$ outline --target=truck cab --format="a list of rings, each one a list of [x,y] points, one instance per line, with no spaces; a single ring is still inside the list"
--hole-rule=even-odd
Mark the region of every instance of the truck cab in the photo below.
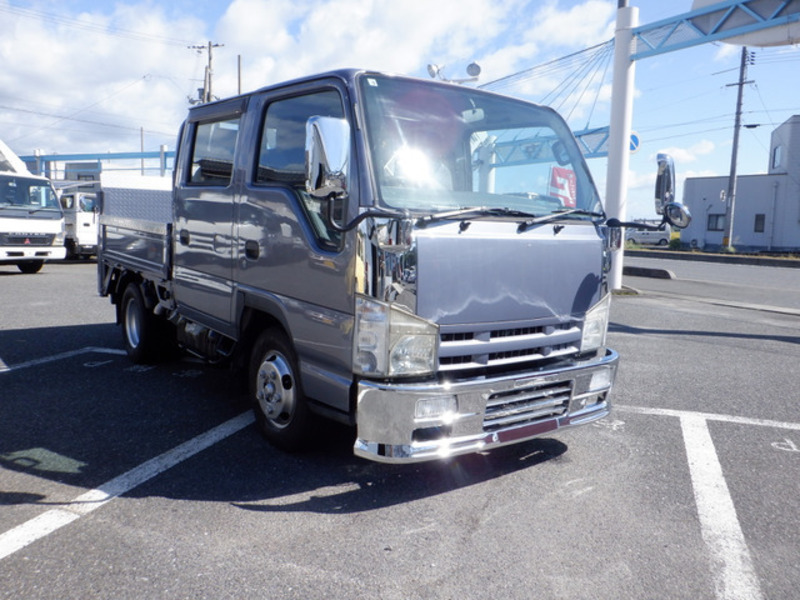
[[[95,192],[73,191],[66,191],[61,194],[60,200],[65,219],[65,242],[67,258],[85,258],[96,254],[98,235],[98,213],[97,196]]]
[[[66,253],[64,245],[64,219],[58,200],[50,182],[46,178],[18,172],[0,171],[0,264],[15,264],[22,273],[31,274],[38,272],[46,260],[63,259]]]

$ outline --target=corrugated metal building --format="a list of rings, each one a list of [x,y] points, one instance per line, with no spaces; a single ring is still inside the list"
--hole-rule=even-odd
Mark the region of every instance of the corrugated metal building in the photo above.
[[[772,132],[768,171],[766,174],[737,176],[733,234],[731,244],[739,251],[752,251],[763,250],[783,252],[800,250],[800,115],[794,115]],[[695,247],[711,250],[721,247],[725,228],[726,205],[723,194],[728,188],[728,176],[717,177],[687,178],[684,185],[683,200],[692,213],[693,221],[681,234],[681,242]]]

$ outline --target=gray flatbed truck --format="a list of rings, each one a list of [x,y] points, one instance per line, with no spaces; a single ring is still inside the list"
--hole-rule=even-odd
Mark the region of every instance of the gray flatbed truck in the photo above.
[[[134,362],[154,362],[165,347],[176,346],[215,362],[228,362],[246,375],[258,427],[273,444],[290,450],[303,448],[327,418],[356,426],[355,454],[383,462],[421,461],[490,449],[606,417],[619,356],[605,345],[610,301],[607,278],[612,252],[622,239],[618,221],[610,227],[587,166],[565,122],[549,108],[453,84],[346,69],[269,87],[241,96],[191,108],[180,132],[173,179],[156,188],[104,185],[98,258],[99,291],[115,304],[127,351]],[[666,213],[681,215],[671,204]]]

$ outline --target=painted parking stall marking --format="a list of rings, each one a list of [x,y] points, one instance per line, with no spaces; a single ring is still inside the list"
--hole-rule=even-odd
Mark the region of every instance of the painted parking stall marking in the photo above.
[[[32,543],[67,525],[200,452],[214,445],[250,425],[254,420],[252,412],[247,411],[195,437],[79,496],[59,508],[50,510],[20,525],[0,534],[0,561]],[[86,347],[81,349],[66,352],[9,366],[0,359],[0,373],[10,372],[89,354],[107,354],[125,356],[125,350],[96,347]],[[83,365],[91,368],[95,364],[91,362]]]
[[[763,598],[753,564],[719,460],[709,432],[706,419],[695,415],[685,415],[680,418],[703,540],[709,551],[716,597],[720,599],[731,600],[746,598],[756,600]]]
[[[707,425],[708,420],[799,431],[800,423],[794,423],[697,412],[618,405],[617,412],[671,417],[680,419],[702,535],[708,549],[717,598],[721,600],[740,598],[761,599],[763,595]],[[178,464],[245,428],[255,421],[252,412],[247,411],[87,492],[58,508],[52,509],[0,535],[0,560],[71,523]],[[125,355],[125,351],[106,348],[88,347],[10,366],[0,360],[0,373],[14,371],[91,353]],[[798,448],[791,439],[786,438],[780,442],[773,443],[772,447],[779,450],[797,452]],[[624,431],[624,421],[614,420],[608,424],[612,431]],[[183,371],[180,376],[197,376],[193,371]]]
[[[91,353],[108,354],[123,356],[127,355],[124,350],[98,347],[87,347],[77,350],[69,351],[54,355],[28,361],[14,365],[7,365],[0,357],[0,373],[13,371],[49,363]]]
[[[63,507],[50,510],[0,535],[0,561],[34,542],[67,525],[200,452],[210,447],[250,425],[255,420],[251,411],[239,415],[200,435],[177,446],[170,450],[75,498]]]
[[[708,550],[716,597],[720,600],[737,600],[743,598],[758,600],[764,598],[744,535],[707,425],[709,421],[800,431],[800,423],[795,423],[716,414],[632,406],[616,405],[615,411],[663,417],[672,417],[680,420],[703,540]],[[792,451],[792,441],[787,439],[782,442],[772,443],[773,448]]]

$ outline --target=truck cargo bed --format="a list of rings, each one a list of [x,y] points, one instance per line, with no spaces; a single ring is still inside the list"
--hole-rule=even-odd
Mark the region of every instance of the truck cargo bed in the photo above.
[[[154,278],[168,279],[170,271],[170,239],[172,227],[171,180],[167,178],[147,177],[114,174],[110,177],[104,174],[101,179],[102,193],[98,261],[106,263],[109,267],[122,266]]]

